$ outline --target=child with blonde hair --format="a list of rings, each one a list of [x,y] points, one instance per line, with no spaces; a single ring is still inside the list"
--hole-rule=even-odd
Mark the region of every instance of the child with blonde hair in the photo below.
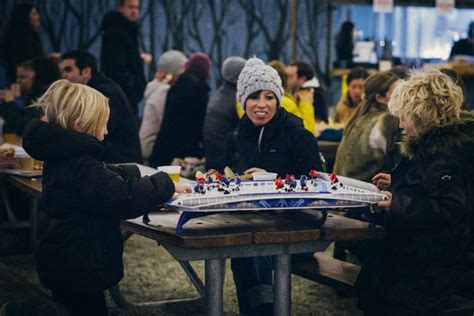
[[[464,275],[464,257],[471,238],[470,220],[473,207],[472,203],[474,142],[474,115],[462,111],[463,91],[446,75],[438,71],[426,72],[416,72],[396,87],[388,104],[389,111],[400,119],[400,126],[405,134],[400,145],[403,158],[390,174],[378,174],[372,179],[375,184],[383,188],[389,187],[390,191],[382,191],[392,199],[378,203],[386,212],[385,222],[386,234],[382,256],[371,265],[363,267],[358,280],[361,296],[360,302],[366,315],[437,315],[450,301],[451,295],[457,288]]]
[[[36,159],[44,161],[42,184],[43,190],[38,236],[38,244],[35,255],[39,277],[43,285],[52,291],[53,301],[64,304],[71,315],[108,315],[103,291],[117,284],[123,276],[123,266],[122,257],[123,247],[120,229],[120,220],[137,217],[170,199],[174,192],[192,191],[189,186],[172,182],[167,174],[160,172],[149,177],[141,177],[137,166],[106,166],[101,159],[104,149],[102,141],[107,133],[107,123],[110,111],[107,98],[95,90],[85,85],[72,83],[65,80],[60,80],[53,83],[43,96],[38,99],[34,106],[41,107],[45,114],[42,120],[36,119],[26,126],[23,137],[23,146],[28,153]]]

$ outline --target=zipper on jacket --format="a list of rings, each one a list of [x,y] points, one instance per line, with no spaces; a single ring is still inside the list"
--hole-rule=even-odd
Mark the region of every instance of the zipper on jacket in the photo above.
[[[265,126],[262,126],[259,136],[258,141],[258,152],[261,153],[261,142]]]

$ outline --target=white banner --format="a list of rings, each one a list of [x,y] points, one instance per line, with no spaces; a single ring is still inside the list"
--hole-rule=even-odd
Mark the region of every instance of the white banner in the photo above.
[[[451,14],[453,12],[455,5],[455,0],[436,0],[436,7],[438,14],[447,15]]]
[[[393,10],[394,3],[393,0],[374,0],[373,3],[373,11],[377,13],[391,13]]]

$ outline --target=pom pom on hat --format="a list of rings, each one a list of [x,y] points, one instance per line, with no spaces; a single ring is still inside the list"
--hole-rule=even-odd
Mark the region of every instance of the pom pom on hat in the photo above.
[[[175,76],[179,75],[184,66],[188,60],[185,55],[181,52],[176,50],[169,50],[162,54],[159,58],[157,65],[158,70],[164,70]]]
[[[237,98],[243,108],[245,109],[245,103],[249,95],[260,90],[267,90],[271,91],[275,94],[278,101],[278,105],[281,105],[281,100],[283,93],[282,82],[276,70],[269,66],[265,65],[263,61],[255,57],[249,59],[245,64],[245,66],[238,78],[237,87]]]
[[[231,56],[226,59],[222,65],[221,69],[221,73],[224,80],[229,82],[236,86],[238,78],[238,77],[245,65],[246,61],[244,58],[233,56]]]
[[[211,62],[207,54],[198,52],[191,55],[188,61],[185,66],[186,71],[195,73],[205,80],[207,81],[209,79],[210,75],[211,66]]]

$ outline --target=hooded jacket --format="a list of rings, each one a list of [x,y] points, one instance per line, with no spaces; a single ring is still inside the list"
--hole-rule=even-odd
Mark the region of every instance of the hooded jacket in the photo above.
[[[401,132],[399,125],[399,120],[388,112],[387,107],[375,103],[365,114],[358,118],[350,133],[345,132],[337,151],[334,168],[334,172],[339,175],[357,179],[363,181],[370,182],[373,176],[380,172],[389,172],[396,164],[400,160],[398,147],[396,143],[400,140]]]
[[[142,99],[146,83],[144,75],[143,64],[140,55],[138,37],[139,25],[135,22],[128,21],[119,11],[112,11],[105,16],[102,23],[103,35],[101,50],[101,68],[104,74],[120,85],[126,95],[129,99],[132,110],[136,116],[137,113],[137,103]]]
[[[385,222],[387,234],[382,256],[375,269],[367,267],[359,276],[360,282],[369,280],[369,294],[361,301],[367,304],[381,304],[401,306],[410,310],[436,311],[438,307],[448,300],[462,274],[463,258],[470,240],[470,222],[473,205],[473,194],[474,120],[472,115],[465,114],[461,120],[442,126],[430,129],[416,136],[405,136],[401,144],[401,152],[404,158],[392,172],[392,203]]]
[[[170,88],[166,97],[164,117],[159,134],[157,136],[149,162],[152,167],[170,164],[175,157],[181,158],[190,157],[203,158],[203,128],[207,105],[209,98],[209,89],[208,83],[194,73],[186,71],[178,77],[176,81]]]
[[[109,99],[110,115],[109,120],[107,125],[108,133],[105,137],[105,141],[112,143],[105,152],[103,158],[106,163],[142,163],[141,151],[138,133],[138,127],[136,121],[133,117],[132,111],[128,100],[119,86],[110,79],[104,76],[101,72],[96,72],[92,77],[88,83],[89,86],[97,90]]]
[[[211,98],[207,106],[207,111],[204,123],[203,135],[204,147],[204,151],[206,159],[206,169],[210,169],[223,170],[225,166],[225,146],[227,137],[230,132],[237,127],[239,120],[236,110],[236,85],[224,80],[223,83]]]
[[[49,289],[59,291],[72,289],[95,292],[101,291],[117,284],[123,276],[122,252],[123,248],[119,224],[121,219],[134,218],[144,214],[159,204],[169,200],[175,190],[170,177],[163,173],[158,173],[150,177],[139,178],[139,172],[136,166],[127,168],[111,166],[110,170],[101,160],[104,148],[96,138],[86,134],[64,129],[57,125],[47,123],[35,119],[24,128],[23,145],[25,149],[33,158],[44,161],[42,184],[43,190],[38,235],[39,243],[35,254],[38,272],[41,282]]]
[[[275,172],[284,177],[288,174],[292,174],[296,177],[307,173],[313,169],[321,170],[321,165],[317,141],[315,137],[305,129],[301,120],[280,107],[270,122],[263,126],[255,126],[246,115],[241,120],[236,130],[231,133],[228,139],[226,147],[226,157],[227,165],[231,167],[234,172],[241,174],[246,170],[253,167],[262,168],[269,172]]]

